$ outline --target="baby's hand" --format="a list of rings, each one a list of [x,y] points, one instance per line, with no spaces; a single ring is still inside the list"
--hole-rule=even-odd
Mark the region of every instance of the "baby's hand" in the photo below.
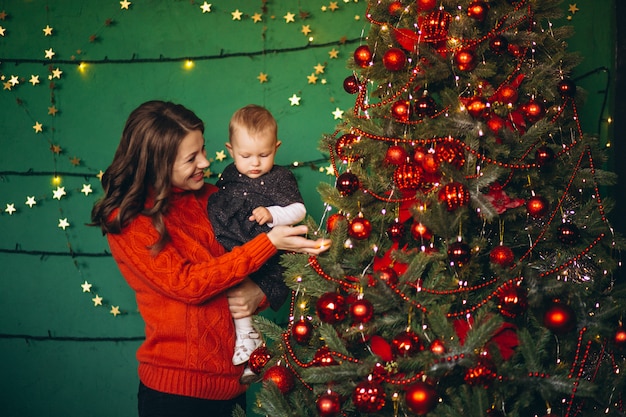
[[[260,207],[255,208],[252,212],[252,214],[249,218],[250,221],[256,221],[259,225],[263,225],[269,222],[272,222],[272,216],[269,210],[265,207],[260,206]]]

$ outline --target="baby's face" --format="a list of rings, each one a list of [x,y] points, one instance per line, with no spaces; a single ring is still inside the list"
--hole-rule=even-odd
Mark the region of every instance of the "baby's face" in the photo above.
[[[274,135],[269,132],[259,132],[252,134],[245,128],[237,128],[234,131],[230,141],[226,145],[238,171],[242,174],[250,178],[257,178],[269,172],[272,168],[274,164],[274,160],[277,150],[281,143]]]

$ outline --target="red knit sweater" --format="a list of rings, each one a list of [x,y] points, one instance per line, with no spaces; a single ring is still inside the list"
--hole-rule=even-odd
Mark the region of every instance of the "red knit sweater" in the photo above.
[[[145,340],[137,351],[140,380],[148,387],[163,392],[207,399],[230,399],[244,392],[246,388],[238,382],[244,367],[232,365],[235,335],[225,291],[242,280],[277,252],[265,233],[227,254],[215,237],[207,216],[207,198],[216,190],[215,186],[208,184],[199,192],[176,192],[164,222],[172,239],[160,253],[153,256],[147,246],[155,243],[158,237],[149,217],[138,216],[118,234],[107,234],[110,248],[123,276],[136,293],[136,301],[145,324]]]

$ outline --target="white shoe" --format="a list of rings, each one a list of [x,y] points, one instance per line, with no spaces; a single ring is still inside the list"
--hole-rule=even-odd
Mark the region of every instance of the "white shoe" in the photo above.
[[[239,365],[247,362],[252,352],[258,347],[262,344],[262,339],[260,334],[255,331],[244,333],[237,333],[237,337],[235,345],[234,354],[232,359],[233,365]]]
[[[250,367],[246,366],[242,375],[240,378],[240,383],[246,385],[248,385],[253,383],[258,382],[261,380],[261,376],[256,374],[252,371]]]

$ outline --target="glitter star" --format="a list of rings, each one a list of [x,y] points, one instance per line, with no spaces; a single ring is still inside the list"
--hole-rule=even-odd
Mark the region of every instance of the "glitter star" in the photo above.
[[[122,313],[120,311],[119,309],[119,306],[112,306],[110,312],[112,315],[116,316]]]
[[[56,199],[61,200],[61,198],[67,194],[65,190],[65,187],[57,187],[57,188],[53,193],[53,198]]]
[[[320,63],[318,63],[315,67],[314,65],[315,73],[317,74],[324,73],[325,67],[325,66]]]
[[[91,290],[92,284],[89,284],[86,280],[81,286],[83,290],[83,292],[91,292]]]
[[[343,114],[344,112],[337,107],[332,113],[334,115],[334,119],[341,119],[343,118]]]
[[[59,222],[58,227],[63,229],[64,231],[68,226],[69,228],[70,224],[67,219],[68,218],[63,218],[65,219],[59,219]]]
[[[256,13],[251,17],[254,23],[257,23],[262,21],[262,15],[260,13]]]
[[[237,9],[233,12],[231,12],[232,18],[232,20],[241,20],[241,16],[244,14]]]
[[[128,10],[130,5],[131,5],[131,2],[126,0],[122,0],[124,1],[120,1],[121,9],[124,9]]]
[[[45,36],[51,36],[53,31],[53,28],[48,25],[43,29],[44,35]]]
[[[45,51],[45,58],[50,59],[52,59],[55,54],[55,53],[51,47],[50,49],[46,50]]]
[[[36,205],[36,201],[34,196],[27,196],[27,201],[24,203],[27,205],[31,208],[34,206],[32,205]]]
[[[309,34],[311,32],[310,25],[303,25],[301,31],[305,36]]]
[[[297,96],[295,95],[297,94],[293,94],[292,97],[289,98],[289,100],[291,104],[291,106],[299,106],[300,102],[299,104],[301,98]]]
[[[5,212],[9,213],[9,215],[12,215],[16,210],[14,203],[9,203],[5,205],[7,206],[6,207]]]
[[[43,125],[40,123],[38,122],[37,121],[33,127],[36,133],[41,133],[43,130]]]
[[[318,77],[314,74],[309,74],[311,75],[307,76],[308,82],[310,84],[316,84]]]
[[[284,16],[282,17],[285,19],[286,23],[293,22],[295,22],[295,14],[291,13],[292,12],[286,12],[288,13]]]
[[[33,86],[40,83],[39,76],[40,75],[31,75],[31,77],[29,81]]]
[[[96,295],[92,300],[94,304],[94,306],[102,306],[102,304],[103,298],[96,294]]]
[[[573,14],[580,10],[577,6],[576,2],[575,4],[569,4],[568,11]]]
[[[268,82],[268,75],[262,72],[256,77],[258,79],[261,84],[267,82]]]
[[[205,1],[200,7],[202,9],[202,13],[209,13],[211,12],[211,8],[212,4],[210,4]]]
[[[224,150],[219,150],[221,151],[216,151],[216,155],[215,159],[220,162],[227,158]]]
[[[336,10],[339,8],[337,2],[330,2],[329,7],[330,10],[334,12]]]
[[[11,83],[7,81],[3,83],[3,88],[4,90],[8,90],[11,91],[12,87]]]
[[[9,82],[10,82],[12,86],[18,85],[19,83],[19,77],[15,75],[12,75],[10,78]]]
[[[85,194],[85,196],[87,196],[94,191],[92,190],[91,185],[92,184],[83,184],[81,191],[81,193]]]

